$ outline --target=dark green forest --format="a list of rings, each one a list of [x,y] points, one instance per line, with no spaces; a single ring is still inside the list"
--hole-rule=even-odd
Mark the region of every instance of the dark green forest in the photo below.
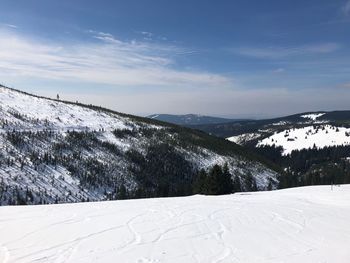
[[[333,184],[345,184],[350,183],[350,161],[348,158],[350,155],[350,146],[336,146],[319,149],[315,147],[311,149],[305,149],[298,151],[294,151],[290,154],[285,156],[282,155],[282,147],[263,146],[256,148],[257,152],[285,170],[280,178],[280,188],[285,188],[299,186]]]

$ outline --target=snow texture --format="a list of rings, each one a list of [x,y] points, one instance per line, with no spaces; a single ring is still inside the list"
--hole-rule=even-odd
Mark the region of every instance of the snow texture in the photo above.
[[[312,114],[307,114],[300,116],[303,118],[310,119],[314,121],[316,121],[316,119],[326,114],[324,113],[314,113]]]
[[[242,134],[237,136],[233,136],[226,139],[228,140],[235,143],[242,145],[247,142],[258,138],[262,135],[258,133],[245,133],[247,134]]]
[[[280,122],[272,123],[273,126],[281,126],[289,124],[291,122],[285,121],[278,121]]]
[[[67,263],[94,262],[133,262],[138,263],[219,262],[272,263],[329,262],[346,263],[350,262],[349,244],[350,240],[350,185],[336,186],[314,186],[267,192],[246,193],[222,196],[196,196],[177,198],[143,199],[136,200],[18,207],[0,207],[0,262],[6,263],[43,262],[63,262]]]
[[[8,120],[16,130],[41,130],[45,129],[66,131],[67,130],[96,130],[103,129],[107,130],[122,129],[130,129],[130,125],[128,125],[128,119],[115,114],[109,114],[86,108],[76,105],[68,104],[55,100],[49,100],[28,95],[5,88],[0,86],[0,118]],[[14,117],[16,113],[19,114],[25,114],[25,119],[15,118]]]
[[[269,145],[282,146],[284,150],[283,154],[285,155],[290,154],[293,150],[297,150],[308,149],[315,147],[319,148],[323,148],[329,146],[350,145],[350,128],[341,127],[337,127],[330,125],[320,125],[318,126],[309,126],[301,128],[296,128],[280,132],[266,138],[259,142],[257,146]]]

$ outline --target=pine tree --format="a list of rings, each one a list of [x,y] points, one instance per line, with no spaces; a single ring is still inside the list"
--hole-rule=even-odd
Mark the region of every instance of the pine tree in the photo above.
[[[233,191],[236,192],[241,192],[242,190],[241,186],[241,182],[239,176],[235,176],[233,182]]]
[[[128,197],[127,190],[124,184],[123,184],[119,187],[118,192],[118,199],[122,200],[127,198]]]
[[[220,187],[218,195],[219,194],[229,194],[233,192],[233,185],[232,176],[230,173],[227,163],[225,163],[222,174],[221,178],[219,180],[219,185]]]
[[[196,176],[195,180],[193,184],[193,193],[196,194],[207,194],[208,192],[208,181],[207,174],[204,169],[201,169],[197,176]]]
[[[220,186],[221,181],[222,171],[221,167],[218,165],[214,165],[214,167],[209,171],[208,182],[208,194],[212,195],[216,195],[220,194],[221,188],[221,184]]]

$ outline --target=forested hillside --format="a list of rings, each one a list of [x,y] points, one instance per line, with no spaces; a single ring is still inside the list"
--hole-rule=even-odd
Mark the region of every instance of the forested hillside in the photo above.
[[[0,95],[0,204],[36,204],[118,199],[147,197],[187,195],[198,192],[195,184],[201,171],[210,173],[216,165],[229,174],[230,182],[239,182],[239,191],[276,188],[278,184],[278,169],[259,156],[242,147],[222,139],[208,135],[203,132],[193,130],[144,118],[119,113],[98,107],[38,97],[1,86]],[[211,195],[221,193],[217,192],[210,190]],[[230,187],[231,192],[236,190]]]

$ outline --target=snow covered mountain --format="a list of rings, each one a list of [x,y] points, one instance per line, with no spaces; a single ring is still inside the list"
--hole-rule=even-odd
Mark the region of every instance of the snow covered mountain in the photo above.
[[[34,206],[0,207],[0,262],[8,263],[41,262],[55,262],[75,263],[90,262],[98,263],[109,262],[172,263],[184,262],[188,263],[197,262],[207,263],[212,262],[243,262],[247,263],[266,262],[276,263],[327,262],[346,263],[350,262],[350,252],[349,248],[350,236],[349,220],[350,216],[350,185],[334,186],[314,186],[265,192],[243,193],[220,196],[196,196],[176,198],[162,198],[71,204]]]
[[[239,179],[242,190],[251,190],[254,185],[258,189],[276,188],[278,181],[278,174],[262,163],[262,159],[239,146],[222,139],[211,136],[201,132],[149,119],[124,114],[94,106],[43,98],[0,86],[0,204],[28,204],[107,200],[129,198],[184,195],[192,193],[192,184],[200,169],[208,169],[216,164],[221,165],[228,164],[229,171],[233,178]]]
[[[166,114],[155,114],[147,116],[149,118],[158,120],[184,126],[194,125],[209,124],[226,123],[230,122],[239,121],[239,119],[236,120],[217,117],[207,116],[195,114],[176,115]]]
[[[332,112],[311,112],[298,114],[274,119],[262,120],[254,120],[240,121],[232,123],[228,123],[192,126],[215,135],[226,138],[231,141],[241,145],[250,145],[254,144],[257,146],[270,145],[281,146],[284,150],[284,154],[289,154],[294,150],[309,149],[314,147],[321,148],[332,146],[350,145],[350,111],[336,111]]]
[[[350,128],[342,127],[338,127],[330,125],[321,125],[319,126],[308,126],[299,128],[295,128],[277,132],[270,136],[258,142],[257,147],[266,145],[273,146],[279,146],[283,148],[283,154],[289,154],[293,151],[297,150],[317,148],[322,148],[334,146],[346,146],[350,145]],[[232,137],[228,139],[234,141],[236,137]]]
[[[267,120],[247,121],[210,125],[195,126],[195,127],[207,132],[226,138],[230,141],[234,142],[259,153],[272,162],[281,167],[284,171],[284,175],[280,185],[282,187],[287,187],[318,184],[345,183],[350,183],[350,111],[335,111],[333,112],[312,112],[297,114],[290,116]]]

